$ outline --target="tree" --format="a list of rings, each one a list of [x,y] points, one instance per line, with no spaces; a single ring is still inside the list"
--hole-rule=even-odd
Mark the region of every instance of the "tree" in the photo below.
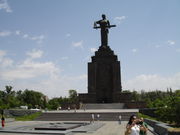
[[[132,101],[140,101],[140,94],[136,91],[134,91],[130,94],[132,94]]]
[[[77,103],[78,99],[77,91],[75,90],[69,90],[69,98],[71,103]]]
[[[24,91],[20,90],[16,92],[16,98],[20,101],[20,105],[25,105],[23,98],[23,92]]]
[[[33,108],[37,108],[38,107],[43,108],[43,106],[44,100],[43,102],[44,98],[44,95],[40,92],[35,91],[31,90],[27,90],[27,89],[23,92],[22,96],[24,103],[26,103],[30,109],[32,107]]]
[[[51,109],[56,110],[60,105],[58,100],[60,100],[58,98],[55,98],[51,99],[48,103],[48,108]]]
[[[179,116],[180,112],[180,90],[176,90],[174,93],[170,91],[170,92],[168,91],[167,93],[163,93],[163,95],[161,92],[161,96],[157,99],[151,102],[150,101],[149,107],[157,108],[157,111],[154,113],[156,113],[158,117],[157,118],[161,121],[173,123],[171,122],[175,122],[177,126],[180,126],[180,114]]]
[[[12,90],[14,88],[11,86],[5,86],[5,89],[3,93],[2,92],[3,96],[2,98],[4,105],[4,107],[8,109],[9,108],[13,108],[18,106],[19,104],[19,103],[15,96],[16,92]]]
[[[6,90],[5,88],[5,93],[6,91],[7,95],[11,95],[13,93],[12,88],[14,87],[10,86],[5,86]]]

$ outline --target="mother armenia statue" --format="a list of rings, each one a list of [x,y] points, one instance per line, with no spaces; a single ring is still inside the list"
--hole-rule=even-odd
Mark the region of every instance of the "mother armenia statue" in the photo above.
[[[101,20],[94,22],[94,28],[96,29],[100,28],[101,30],[101,46],[107,46],[108,44],[108,34],[109,30],[108,29],[112,27],[116,27],[116,25],[110,25],[110,23],[108,19],[107,21],[105,14],[102,14],[102,20]],[[98,23],[99,26],[97,26]]]

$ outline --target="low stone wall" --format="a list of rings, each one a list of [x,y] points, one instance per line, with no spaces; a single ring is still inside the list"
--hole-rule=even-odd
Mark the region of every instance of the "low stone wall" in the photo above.
[[[159,124],[157,123],[154,128],[154,132],[155,132],[161,135],[168,135],[168,128],[171,128],[164,123]]]
[[[146,119],[145,117],[144,121],[149,125],[154,128],[156,124],[163,123],[155,120]]]
[[[176,131],[171,127],[169,126],[165,123],[154,120],[146,119],[143,120],[154,129],[154,132],[160,135],[180,135],[180,131]]]
[[[4,114],[7,116],[22,116],[29,115],[35,113],[40,111],[38,110],[30,110],[26,109],[28,110],[24,109],[7,109],[9,110],[4,110]]]

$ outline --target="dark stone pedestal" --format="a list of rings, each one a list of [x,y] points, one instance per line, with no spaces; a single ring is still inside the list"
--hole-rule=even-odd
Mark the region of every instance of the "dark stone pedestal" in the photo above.
[[[98,51],[95,52],[95,56],[92,56],[92,62],[88,63],[88,93],[86,94],[79,94],[79,98],[80,102],[87,103],[112,103],[123,102],[121,99],[122,95],[121,92],[122,88],[121,83],[120,61],[117,60],[117,57],[108,45],[103,45],[99,47]]]

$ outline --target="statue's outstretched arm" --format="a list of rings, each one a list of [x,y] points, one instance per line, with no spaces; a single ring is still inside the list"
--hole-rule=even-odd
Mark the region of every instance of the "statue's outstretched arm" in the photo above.
[[[107,20],[107,24],[108,28],[110,28],[110,24],[109,20]]]

